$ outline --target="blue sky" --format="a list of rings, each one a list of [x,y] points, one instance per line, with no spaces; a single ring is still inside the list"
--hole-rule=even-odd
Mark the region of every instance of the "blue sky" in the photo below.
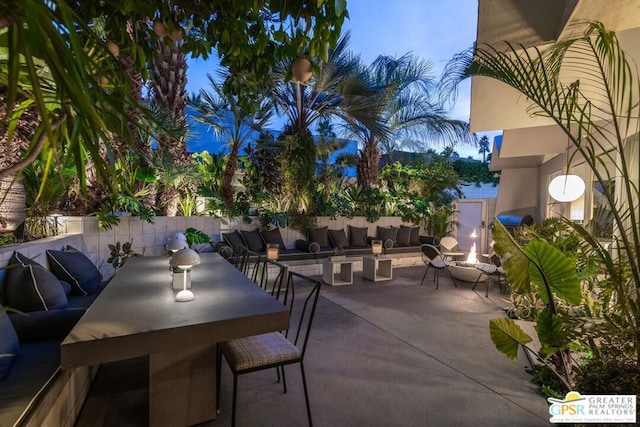
[[[449,59],[454,55],[472,46],[476,38],[477,10],[477,0],[348,0],[347,7],[350,17],[344,24],[343,30],[351,30],[351,39],[350,46],[353,51],[360,54],[365,63],[370,63],[380,54],[395,56],[400,56],[409,52],[420,58],[431,61],[438,76]],[[192,92],[208,86],[205,76],[207,72],[215,72],[217,61],[197,61],[189,60],[189,66],[187,91]],[[469,121],[470,84],[466,81],[460,89],[457,101],[452,110],[451,118]],[[476,158],[481,158],[477,148],[460,146],[455,149],[464,157],[471,155]],[[495,133],[487,135],[493,140]]]

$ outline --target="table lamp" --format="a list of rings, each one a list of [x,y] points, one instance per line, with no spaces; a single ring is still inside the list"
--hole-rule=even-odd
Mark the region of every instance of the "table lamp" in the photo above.
[[[372,243],[372,254],[376,256],[377,258],[382,252],[382,240],[373,240]]]
[[[187,288],[187,281],[191,279],[188,275],[189,270],[195,265],[200,264],[200,255],[195,251],[188,248],[183,248],[173,254],[170,260],[170,265],[183,271],[183,288],[176,296],[175,300],[179,302],[186,302],[194,299],[194,295],[192,291]]]
[[[274,261],[278,259],[279,253],[279,244],[276,244],[271,243],[267,244],[267,250],[266,257],[267,255],[267,260],[272,260]]]

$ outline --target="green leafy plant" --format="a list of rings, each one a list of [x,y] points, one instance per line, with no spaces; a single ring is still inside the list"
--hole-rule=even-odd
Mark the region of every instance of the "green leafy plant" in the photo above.
[[[188,227],[184,233],[186,237],[188,245],[190,246],[193,244],[205,244],[211,242],[211,237],[205,233],[192,227]]]
[[[132,248],[132,240],[122,244],[118,241],[115,245],[111,244],[108,245],[110,252],[109,258],[106,260],[116,269],[117,269],[123,266],[129,258],[134,257],[141,256],[141,254],[136,253]]]

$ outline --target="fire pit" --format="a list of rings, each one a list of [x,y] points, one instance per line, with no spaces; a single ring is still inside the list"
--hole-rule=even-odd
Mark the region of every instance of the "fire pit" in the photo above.
[[[487,280],[488,276],[483,273],[472,264],[465,262],[459,262],[449,266],[448,268],[452,276],[457,280],[475,283],[476,281],[481,282]]]
[[[474,240],[466,260],[452,263],[448,268],[452,276],[457,280],[468,282],[484,282],[488,277],[487,275],[482,273],[479,269],[474,266],[479,263],[478,262],[476,254],[476,245]]]

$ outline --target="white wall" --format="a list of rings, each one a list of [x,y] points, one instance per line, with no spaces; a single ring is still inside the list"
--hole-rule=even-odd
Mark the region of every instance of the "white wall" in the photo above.
[[[505,212],[516,211],[530,213],[537,222],[540,218],[535,216],[538,211],[538,170],[535,168],[505,169],[501,173],[500,179],[501,183],[499,190],[495,208],[495,214],[498,215]]]

